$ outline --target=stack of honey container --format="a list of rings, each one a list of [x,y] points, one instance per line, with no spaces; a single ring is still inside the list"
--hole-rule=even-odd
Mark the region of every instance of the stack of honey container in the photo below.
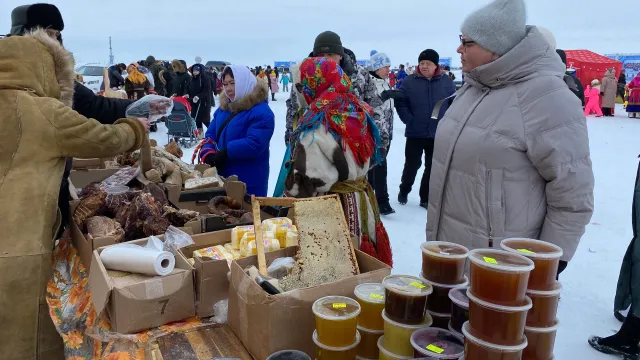
[[[317,355],[316,360],[355,360],[358,346],[361,341],[361,334],[357,331],[358,321],[358,317],[361,312],[361,307],[359,303],[351,298],[340,296],[328,296],[315,301],[312,307],[316,320],[316,329],[313,334],[313,340],[317,347]]]
[[[432,318],[426,312],[426,303],[433,290],[429,284],[418,277],[403,275],[389,275],[381,282],[385,289],[385,302],[384,309],[381,314],[384,322],[384,335],[378,340],[379,360],[402,360],[414,358],[414,349],[411,343],[411,336],[417,330],[431,326]]]
[[[445,329],[449,329],[452,313],[452,301],[449,295],[450,291],[455,288],[465,288],[468,284],[468,280],[465,274],[465,267],[469,251],[466,247],[453,243],[434,241],[426,242],[421,245],[422,255],[422,272],[419,276],[433,288],[433,293],[429,298],[427,304],[427,312],[433,319],[433,327]]]
[[[526,322],[525,334],[528,340],[528,345],[523,354],[523,360],[550,360],[554,358],[553,352],[558,325],[557,316],[558,304],[562,287],[556,279],[560,259],[563,253],[560,247],[543,241],[517,238],[519,239],[506,239],[502,241],[501,246],[504,250],[522,255],[532,260],[535,265],[535,269],[531,273],[528,283],[527,295],[531,298],[533,307],[529,312]]]
[[[385,307],[385,288],[379,283],[365,283],[357,286],[354,291],[355,297],[361,308],[361,312],[359,316],[357,329],[361,337],[361,341],[357,348],[357,360],[377,360],[379,356],[378,341],[384,333],[384,322],[382,317],[382,313]]]
[[[528,312],[532,307],[532,301],[527,295],[527,287],[531,271],[534,269],[534,262],[528,258],[515,253],[492,249],[476,249],[469,252],[470,266],[470,286],[467,292],[469,300],[469,321],[464,324],[462,329],[465,339],[465,360],[508,359],[522,359],[523,350],[529,345],[524,334]]]

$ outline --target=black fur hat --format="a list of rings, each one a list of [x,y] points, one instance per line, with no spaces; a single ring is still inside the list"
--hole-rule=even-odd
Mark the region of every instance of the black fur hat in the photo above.
[[[61,31],[64,29],[64,23],[60,12],[56,6],[52,4],[40,3],[39,4],[25,5],[17,7],[11,13],[12,25],[10,35],[22,35],[26,32],[39,27],[45,29],[49,28],[54,30]]]

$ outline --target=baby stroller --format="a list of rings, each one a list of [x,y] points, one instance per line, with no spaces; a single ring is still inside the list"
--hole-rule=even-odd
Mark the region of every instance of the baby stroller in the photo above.
[[[181,97],[177,97],[173,99],[174,106],[171,113],[167,118],[166,124],[168,131],[168,143],[173,139],[177,143],[185,147],[190,147],[196,144],[197,140],[196,127],[196,122],[191,116],[191,106],[187,100]]]

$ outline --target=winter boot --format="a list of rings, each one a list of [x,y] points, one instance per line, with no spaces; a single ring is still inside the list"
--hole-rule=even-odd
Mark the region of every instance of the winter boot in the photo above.
[[[272,93],[272,101],[277,101],[275,98],[275,93]]]
[[[380,215],[389,215],[395,213],[395,211],[388,202],[384,203],[380,203],[379,208]]]
[[[398,202],[402,205],[406,205],[408,202],[408,194],[406,194],[402,192],[401,191],[398,195]]]
[[[589,339],[589,344],[595,349],[600,352],[607,354],[623,356],[626,359],[638,359],[640,355],[640,318],[630,315],[626,319],[618,333],[607,338],[593,337]]]

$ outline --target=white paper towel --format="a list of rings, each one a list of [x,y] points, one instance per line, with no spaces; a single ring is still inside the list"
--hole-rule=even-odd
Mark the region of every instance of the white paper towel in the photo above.
[[[156,238],[151,238],[145,247],[140,246],[133,244],[120,244],[108,247],[101,252],[100,257],[106,269],[136,273],[154,276],[165,276],[172,272],[175,266],[175,257],[172,253],[162,250],[162,241]]]

